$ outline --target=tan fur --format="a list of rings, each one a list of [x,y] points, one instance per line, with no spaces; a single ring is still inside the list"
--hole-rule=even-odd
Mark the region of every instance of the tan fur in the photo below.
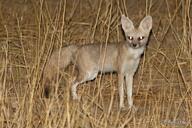
[[[71,91],[73,99],[77,99],[81,98],[76,94],[77,90],[76,89],[78,85],[84,82],[95,79],[95,78],[99,72],[103,73],[104,72],[118,72],[118,81],[120,101],[120,108],[124,107],[124,88],[123,90],[124,82],[125,78],[127,89],[127,97],[129,106],[131,107],[133,106],[132,93],[133,77],[136,71],[139,64],[139,60],[145,49],[148,39],[152,26],[152,19],[150,16],[146,16],[141,22],[139,28],[135,28],[131,20],[123,15],[122,15],[121,19],[122,27],[124,31],[126,37],[126,41],[119,43],[108,43],[107,47],[103,44],[90,44],[79,46],[74,45],[70,45],[65,47],[59,51],[54,52],[48,62],[45,68],[44,74],[44,78],[49,81],[52,80],[58,68],[64,68],[72,62],[78,69],[78,73],[77,77],[72,84]],[[59,55],[60,55],[59,65],[58,63]]]
[[[57,51],[53,52],[45,67],[44,72],[44,77],[45,77],[50,80],[51,80],[57,71],[59,65],[59,69],[65,68],[65,67],[69,65],[72,59],[73,54],[75,53],[78,48],[76,45],[71,45],[63,48],[59,51]]]

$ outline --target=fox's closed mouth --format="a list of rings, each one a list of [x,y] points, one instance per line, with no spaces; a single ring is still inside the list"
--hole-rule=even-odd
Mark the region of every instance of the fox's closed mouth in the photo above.
[[[140,48],[144,45],[134,43],[130,43],[129,45],[130,47],[135,49]]]

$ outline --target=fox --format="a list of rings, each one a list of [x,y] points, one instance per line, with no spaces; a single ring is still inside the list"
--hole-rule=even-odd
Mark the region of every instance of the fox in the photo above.
[[[53,80],[54,76],[56,75],[57,69],[65,69],[69,64],[74,64],[78,71],[76,78],[73,81],[70,88],[71,94],[73,100],[80,100],[80,96],[78,96],[77,91],[77,86],[85,82],[90,81],[95,79],[99,73],[115,72],[117,73],[118,81],[119,105],[120,109],[125,108],[124,101],[124,87],[126,87],[127,98],[128,102],[128,107],[130,108],[134,107],[132,94],[133,90],[133,78],[138,68],[140,60],[147,46],[150,35],[152,28],[152,18],[149,14],[143,18],[137,28],[135,28],[133,22],[129,18],[124,15],[121,15],[121,26],[124,33],[125,39],[124,41],[113,43],[108,43],[105,45],[102,43],[96,43],[80,45],[73,44],[65,46],[59,50],[54,51],[48,60],[45,66],[44,71],[44,75],[45,85],[45,91],[48,96],[49,94],[48,83]]]

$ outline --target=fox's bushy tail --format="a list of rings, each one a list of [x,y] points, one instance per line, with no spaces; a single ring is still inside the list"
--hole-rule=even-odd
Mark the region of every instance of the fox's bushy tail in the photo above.
[[[44,91],[44,95],[47,97],[49,97],[49,95],[51,88],[51,84],[53,83],[54,79],[55,76],[58,71],[58,69],[63,69],[67,67],[71,62],[74,58],[74,54],[75,54],[78,48],[78,46],[74,45],[70,45],[65,47],[64,47],[60,50],[58,50],[52,53],[51,57],[48,60],[45,66],[43,74],[43,79]]]

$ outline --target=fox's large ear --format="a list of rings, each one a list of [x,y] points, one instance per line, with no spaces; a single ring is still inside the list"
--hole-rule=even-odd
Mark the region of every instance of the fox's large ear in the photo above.
[[[121,21],[122,27],[124,31],[124,32],[128,32],[130,30],[134,28],[133,22],[127,17],[124,15],[121,16]]]
[[[143,29],[145,31],[150,32],[152,28],[152,17],[150,16],[146,16],[140,23],[139,28]]]

